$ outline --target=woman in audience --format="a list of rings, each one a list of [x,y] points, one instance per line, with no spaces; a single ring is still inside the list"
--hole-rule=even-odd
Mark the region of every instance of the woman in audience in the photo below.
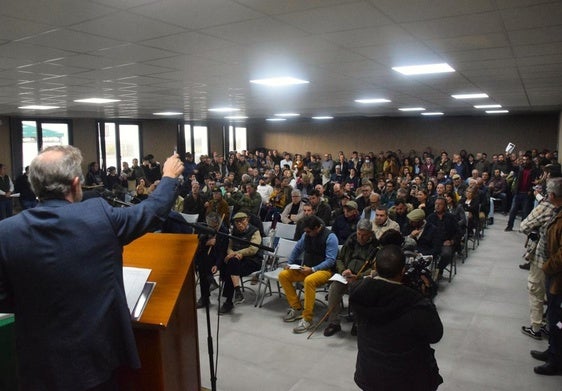
[[[476,228],[477,223],[479,216],[479,207],[478,193],[477,188],[473,186],[469,186],[465,192],[465,197],[461,198],[460,203],[465,211],[468,212],[468,220],[467,222],[469,231],[469,235],[473,234],[474,228]]]
[[[421,188],[423,189],[418,189],[417,196],[418,204],[417,208],[420,209],[424,210],[425,214],[425,216],[429,216],[429,214],[433,213],[433,204],[432,204],[428,194],[428,190]]]
[[[460,231],[464,232],[466,225],[466,215],[464,209],[462,205],[457,203],[455,195],[451,192],[447,192],[444,194],[447,204],[447,208],[448,212],[452,214],[456,219],[458,223]]]

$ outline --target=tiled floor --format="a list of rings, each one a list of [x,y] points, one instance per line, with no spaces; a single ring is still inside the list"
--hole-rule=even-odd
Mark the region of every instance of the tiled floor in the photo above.
[[[547,341],[537,341],[521,334],[520,327],[529,323],[526,284],[527,273],[518,268],[523,250],[524,235],[517,232],[504,232],[506,218],[496,214],[496,223],[486,230],[486,235],[476,250],[471,252],[466,263],[458,265],[458,273],[451,283],[443,282],[435,302],[444,325],[444,338],[434,346],[444,383],[438,390],[478,391],[503,390],[562,390],[562,376],[550,377],[534,375],[532,367],[541,364],[529,355],[530,349],[545,350]],[[263,308],[254,308],[251,293],[247,294],[247,302],[236,307],[231,315],[221,316],[219,338],[216,334],[217,318],[216,291],[211,312],[215,352],[218,356],[217,389],[223,391],[317,391],[357,390],[353,377],[356,354],[356,339],[349,334],[351,323],[342,322],[343,332],[328,338],[323,336],[322,327],[307,341],[307,334],[298,335],[291,333],[295,323],[284,323],[281,318],[286,308],[285,298],[267,297]],[[209,365],[205,313],[199,309],[199,334],[202,385],[210,388]],[[316,306],[316,321],[325,313],[326,307]]]

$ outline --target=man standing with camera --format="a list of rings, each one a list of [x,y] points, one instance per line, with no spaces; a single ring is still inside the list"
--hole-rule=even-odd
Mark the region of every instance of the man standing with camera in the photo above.
[[[350,286],[350,303],[356,314],[358,341],[358,352],[354,380],[362,390],[402,390],[435,391],[443,381],[430,344],[437,343],[443,336],[443,326],[435,307],[430,300],[417,291],[401,284],[405,267],[405,255],[398,245],[385,245],[377,253],[375,266],[378,274],[375,278],[365,278]]]

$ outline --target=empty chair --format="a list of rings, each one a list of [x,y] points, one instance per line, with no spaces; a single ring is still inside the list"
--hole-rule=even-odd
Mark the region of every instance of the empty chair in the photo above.
[[[294,238],[296,227],[296,225],[292,224],[286,224],[278,222],[276,226],[276,237],[292,240]]]
[[[264,300],[268,288],[271,296],[271,281],[276,281],[279,297],[281,297],[281,290],[278,277],[280,272],[284,269],[284,266],[287,262],[287,260],[296,244],[296,242],[288,239],[280,238],[277,244],[275,257],[273,262],[264,271],[262,275],[262,283],[259,288],[263,285],[264,287],[263,293],[259,290],[258,290],[260,298],[256,302],[261,308]]]

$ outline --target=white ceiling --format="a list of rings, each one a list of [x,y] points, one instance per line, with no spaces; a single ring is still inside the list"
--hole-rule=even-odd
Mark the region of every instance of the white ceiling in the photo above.
[[[181,111],[185,120],[197,120],[225,115],[207,112],[211,107],[230,106],[241,108],[238,114],[260,119],[281,112],[298,112],[304,117],[325,114],[337,116],[391,116],[418,115],[398,112],[398,107],[420,106],[449,115],[481,115],[472,104],[499,103],[513,113],[560,111],[562,102],[562,1],[528,0],[112,0],[5,0],[0,8],[0,114],[27,116],[132,118],[152,118],[155,111]],[[448,74],[406,77],[391,70],[393,66],[447,62],[458,72]],[[308,85],[273,89],[250,84],[249,79],[290,75],[310,80]],[[93,96],[120,99],[119,103],[97,106],[75,103],[74,100]],[[450,94],[485,91],[491,98],[475,102],[454,100]],[[384,96],[393,102],[377,105],[360,105],[353,99]],[[49,111],[22,111],[17,107],[30,104],[55,105],[62,108]]]

